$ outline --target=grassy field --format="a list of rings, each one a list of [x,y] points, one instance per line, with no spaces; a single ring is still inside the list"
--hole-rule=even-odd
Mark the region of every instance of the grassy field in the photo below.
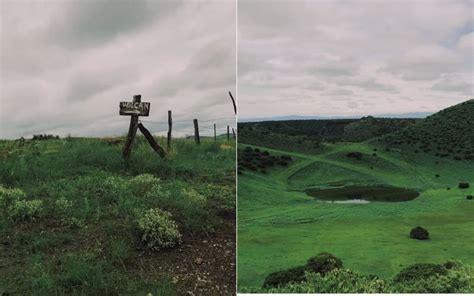
[[[230,295],[235,288],[235,141],[205,140],[198,147],[192,140],[175,139],[167,159],[160,159],[142,137],[138,138],[128,165],[121,158],[123,138],[103,139],[73,138],[0,142],[0,295],[148,295],[190,295],[190,293],[212,295]],[[172,249],[150,250],[144,242],[139,223],[149,209],[157,209],[169,212],[181,236],[182,243]],[[166,140],[160,137],[159,142],[164,146]]]
[[[401,148],[387,151],[381,146],[365,143],[346,143],[322,144],[319,153],[302,153],[282,151],[260,147],[260,151],[266,150],[275,155],[284,154],[291,155],[293,160],[288,167],[274,167],[263,174],[257,171],[245,170],[238,177],[238,264],[238,283],[240,291],[260,289],[265,278],[269,273],[304,264],[308,258],[322,252],[329,252],[342,259],[345,267],[363,274],[374,274],[384,278],[391,278],[407,265],[426,262],[442,263],[449,259],[455,259],[474,266],[472,247],[474,243],[474,202],[465,198],[473,193],[474,170],[472,161],[461,161],[424,154]],[[365,204],[320,202],[307,195],[304,190],[311,188],[341,187],[351,185],[386,185],[414,189],[421,193],[417,199],[405,202],[373,202]],[[409,239],[409,231],[418,224],[429,230],[432,239],[427,241]],[[362,153],[362,159],[347,158],[347,154],[354,151]],[[458,189],[458,183],[464,181],[472,183],[470,189]],[[239,144],[239,149],[250,145]]]

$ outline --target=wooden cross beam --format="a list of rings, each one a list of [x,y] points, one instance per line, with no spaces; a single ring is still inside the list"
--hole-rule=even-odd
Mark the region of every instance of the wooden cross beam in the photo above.
[[[131,151],[138,127],[142,133],[143,133],[154,150],[163,158],[166,156],[166,152],[154,141],[153,136],[149,132],[143,125],[138,123],[139,119],[139,116],[149,116],[150,104],[149,102],[141,102],[141,95],[133,95],[133,102],[120,102],[120,110],[119,114],[122,115],[131,116],[129,129],[127,137],[122,156],[125,160],[129,159]]]

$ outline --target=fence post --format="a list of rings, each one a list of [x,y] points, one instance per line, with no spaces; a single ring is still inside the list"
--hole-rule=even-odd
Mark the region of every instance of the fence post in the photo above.
[[[199,129],[198,123],[198,119],[193,119],[194,124],[195,140],[196,144],[198,144],[199,146],[200,142]]]
[[[232,128],[233,138],[236,139],[236,134],[234,128]]]
[[[216,126],[216,125],[214,122],[214,139],[216,143],[217,141]]]
[[[138,126],[138,115],[132,115],[131,117],[129,129],[126,141],[122,155],[125,160],[129,159],[133,143],[133,142],[135,138]],[[140,103],[141,101],[141,95],[134,95],[133,98],[133,103]]]
[[[229,124],[228,126],[227,124],[227,140],[231,139],[230,138]]]
[[[168,124],[169,128],[167,136],[167,148],[168,152],[170,151],[171,147],[172,129],[172,111],[170,110],[168,110]]]

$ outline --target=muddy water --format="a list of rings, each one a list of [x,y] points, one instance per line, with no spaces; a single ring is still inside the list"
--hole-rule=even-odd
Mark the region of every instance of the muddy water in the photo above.
[[[305,193],[317,199],[322,201],[344,203],[356,203],[379,202],[403,202],[412,200],[419,196],[419,193],[410,189],[385,186],[348,186],[344,187],[323,189],[307,189]]]

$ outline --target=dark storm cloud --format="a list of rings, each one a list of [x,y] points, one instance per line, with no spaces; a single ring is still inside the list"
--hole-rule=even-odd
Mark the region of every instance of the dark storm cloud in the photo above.
[[[142,101],[151,102],[150,118],[142,118],[151,132],[159,132],[166,128],[167,110],[173,110],[173,120],[184,122],[176,124],[175,135],[182,135],[191,127],[193,117],[203,121],[221,118],[228,118],[217,122],[220,126],[233,125],[234,112],[226,91],[235,91],[235,3],[230,1],[187,2],[169,1],[129,1],[119,0],[46,2],[34,1],[8,1],[2,1],[1,22],[1,63],[0,138],[14,138],[39,133],[70,134],[80,136],[105,136],[125,134],[130,118],[118,115],[118,101],[128,101],[136,94],[142,94]]]
[[[291,114],[310,115],[355,115],[435,111],[468,99],[473,96],[473,14],[473,1],[462,0],[416,1],[338,1],[293,1],[239,0],[239,105],[241,118],[274,116]],[[273,101],[272,107],[268,109],[268,104]]]

